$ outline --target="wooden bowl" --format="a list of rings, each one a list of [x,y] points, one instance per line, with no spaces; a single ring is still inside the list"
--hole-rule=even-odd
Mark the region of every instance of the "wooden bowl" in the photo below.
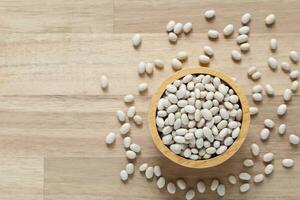
[[[148,121],[153,141],[156,146],[161,153],[169,159],[178,164],[186,167],[199,169],[213,167],[221,164],[227,160],[235,154],[239,149],[243,143],[247,135],[250,121],[250,116],[248,102],[240,87],[228,76],[222,72],[219,71],[212,68],[202,67],[196,67],[194,68],[189,68],[183,69],[173,74],[164,81],[163,82],[153,96],[151,100],[148,117]],[[208,74],[219,78],[230,86],[235,92],[239,97],[243,116],[241,124],[241,128],[239,136],[235,140],[233,144],[221,155],[205,160],[190,160],[175,154],[168,147],[164,145],[156,127],[156,114],[158,102],[160,98],[163,94],[166,88],[166,86],[174,81],[183,77],[189,74]]]

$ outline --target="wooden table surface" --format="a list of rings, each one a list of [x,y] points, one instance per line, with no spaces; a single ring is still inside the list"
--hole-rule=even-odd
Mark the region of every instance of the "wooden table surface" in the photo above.
[[[135,142],[142,145],[142,154],[138,157],[136,166],[144,162],[161,165],[164,176],[169,180],[174,180],[178,177],[185,178],[191,188],[201,178],[209,185],[212,178],[217,177],[226,185],[226,195],[223,199],[239,200],[244,199],[299,199],[300,191],[300,147],[293,148],[288,142],[288,134],[292,133],[300,135],[299,111],[300,101],[299,92],[293,97],[293,101],[288,104],[288,115],[280,120],[276,116],[276,107],[283,102],[281,95],[284,89],[290,86],[288,75],[279,70],[271,72],[266,63],[268,57],[272,55],[280,62],[287,61],[290,49],[300,51],[300,27],[298,23],[300,8],[300,0],[247,0],[243,1],[225,0],[188,0],[184,1],[164,0],[160,1],[132,0],[17,0],[13,1],[1,0],[0,5],[0,195],[0,200],[85,200],[120,199],[183,199],[185,193],[181,191],[171,196],[164,190],[159,191],[156,187],[155,181],[149,182],[137,171],[125,185],[119,180],[119,171],[127,164],[119,135],[113,147],[107,148],[104,142],[105,135],[112,131],[117,133],[120,125],[116,120],[115,113],[117,109],[127,109],[122,100],[123,95],[130,93],[135,94],[137,111],[145,120],[142,128],[132,127],[131,136]],[[246,78],[246,70],[254,64],[264,74],[259,83],[264,84],[269,83],[274,87],[276,95],[271,98],[265,97],[257,117],[252,118],[248,137],[239,152],[231,159],[222,165],[212,169],[200,170],[185,169],[164,158],[154,147],[148,129],[146,118],[150,97],[162,81],[171,74],[170,61],[179,50],[187,50],[190,56],[184,67],[198,66],[198,58],[204,45],[211,45],[216,53],[210,65],[235,77],[249,98],[251,87],[256,84]],[[227,181],[227,175],[243,172],[242,161],[247,158],[252,158],[248,147],[254,142],[259,143],[263,153],[272,151],[275,155],[275,172],[259,185],[251,185],[251,190],[245,194],[239,193],[239,184],[231,187]],[[225,40],[222,35],[218,41],[212,42],[207,39],[207,29],[212,28],[222,31],[225,25],[232,23],[237,29],[240,25],[240,16],[247,11],[252,14],[250,41],[252,51],[242,56],[242,63],[236,64],[230,59],[230,50],[238,48],[234,37]],[[181,36],[176,46],[169,44],[165,30],[165,24],[170,20],[193,23],[193,32],[188,36]],[[263,144],[259,139],[259,133],[265,118],[271,118],[277,123],[286,122],[289,133],[281,137],[273,129],[270,139]],[[155,71],[152,77],[139,78],[136,71],[137,65],[140,61],[151,61],[157,58],[161,59],[167,64],[164,71]],[[141,48],[134,50],[131,44],[131,36],[137,32],[142,33],[143,41]],[[212,8],[216,10],[217,16],[213,22],[207,23],[202,16],[204,11]],[[271,29],[264,26],[264,17],[270,13],[276,14],[276,24]],[[149,83],[149,92],[143,96],[138,96],[137,85],[143,81]],[[288,170],[281,167],[281,160],[286,157],[295,159],[295,167]],[[99,81],[102,74],[109,76],[109,90],[104,93],[100,87]],[[264,165],[261,158],[255,160],[255,167],[248,170],[252,175],[262,172]],[[277,38],[280,47],[276,53],[271,53],[269,49],[270,38]],[[215,193],[208,191],[204,194],[197,194],[197,199],[219,199]],[[299,65],[293,65],[293,69],[299,69]]]

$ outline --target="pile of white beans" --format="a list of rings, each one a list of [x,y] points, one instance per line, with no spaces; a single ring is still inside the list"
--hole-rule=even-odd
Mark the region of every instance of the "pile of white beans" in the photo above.
[[[241,126],[242,112],[240,105],[239,97],[235,94],[234,90],[218,77],[203,74],[195,75],[189,74],[180,79],[175,81],[167,86],[165,91],[158,103],[156,121],[157,128],[164,144],[170,148],[174,153],[186,158],[194,160],[208,159],[222,154],[232,145],[234,141],[239,135]]]
[[[240,107],[238,96],[219,78],[201,74],[199,75],[188,75],[168,85],[157,106],[157,113],[156,124],[163,142],[167,146],[176,154],[185,158],[195,160],[208,159],[221,154],[225,152],[239,135],[242,117],[242,111]],[[129,106],[126,112],[119,110],[115,113],[121,125],[119,131],[123,141],[125,152],[128,162],[119,173],[121,179],[124,183],[135,173],[135,161],[141,152],[141,146],[133,142],[130,133],[132,126],[132,122],[137,126],[142,126],[143,120],[141,116],[136,114],[136,110],[134,106],[135,97],[130,94],[124,96],[124,103]],[[235,185],[240,181],[239,189],[242,194],[249,191],[252,183],[259,184],[274,171],[274,161],[276,155],[272,152],[267,152],[261,155],[263,151],[258,144],[252,143],[249,148],[253,158],[261,157],[265,166],[262,172],[252,175],[247,169],[252,168],[259,159],[246,158],[242,164],[245,169],[237,175],[231,174],[227,177],[228,184]],[[207,190],[205,180],[199,180],[194,187],[189,187],[183,178],[173,178],[169,180],[165,178],[160,166],[156,164],[141,163],[138,170],[144,174],[148,181],[156,179],[156,184],[158,189],[166,188],[169,194],[175,194],[177,190],[186,190],[185,199],[191,200],[195,198],[197,192],[201,194]],[[270,70],[275,71],[280,67],[283,72],[288,74],[292,84],[282,92],[283,101],[277,108],[276,113],[279,119],[287,114],[288,104],[292,99],[293,95],[299,90],[299,70],[292,70],[293,65],[299,64],[299,53],[292,49],[289,53],[289,61],[279,62],[275,57],[271,56],[266,60],[266,65]],[[246,13],[241,16],[241,25],[238,29],[236,40],[239,50],[233,49],[230,55],[233,61],[241,63],[243,54],[250,50],[249,38],[251,14]],[[191,22],[183,23],[170,20],[165,27],[170,44],[175,45],[180,34],[190,34],[193,28]],[[264,99],[264,92],[270,98],[274,96],[275,90],[271,84],[262,85],[258,84],[252,88],[252,99],[254,104],[260,104]],[[163,69],[165,65],[161,59],[156,59],[152,62],[140,62],[137,71],[141,79],[145,74],[152,77],[155,68],[159,70]],[[174,71],[182,70],[184,62],[188,59],[188,52],[180,50],[171,60],[170,65]],[[276,128],[275,122],[271,119],[265,119],[261,130],[258,135],[263,143],[271,137],[270,131]],[[215,55],[213,48],[209,46],[203,46],[203,52],[198,59],[200,65],[209,66],[211,60]],[[210,190],[215,192],[219,196],[224,196],[226,192],[225,183],[221,182],[218,178],[212,177],[210,184]],[[254,66],[250,66],[247,72],[248,78],[252,81],[258,81],[264,77],[260,70]],[[235,32],[234,24],[227,24],[222,31],[225,39],[232,37]],[[133,34],[132,43],[134,49],[141,48],[142,38],[140,34]],[[268,14],[264,20],[266,27],[271,28],[276,22],[275,14]],[[117,138],[117,134],[111,132],[106,135],[105,141],[108,146],[112,146]],[[291,146],[295,147],[300,144],[300,138],[295,134],[289,134],[288,139]],[[101,75],[100,82],[102,90],[108,92],[109,83],[107,75]],[[216,10],[208,10],[203,14],[206,21],[213,21],[216,17]],[[209,39],[213,41],[219,39],[219,31],[210,28],[207,33]],[[290,158],[282,158],[281,165],[285,168],[293,168],[294,160]],[[138,93],[142,95],[148,91],[148,85],[145,81],[137,86]],[[271,54],[278,50],[277,40],[273,37],[269,42]],[[277,134],[282,135],[287,133],[287,125],[283,123],[277,126]],[[248,109],[252,118],[259,113],[258,107],[252,106]]]

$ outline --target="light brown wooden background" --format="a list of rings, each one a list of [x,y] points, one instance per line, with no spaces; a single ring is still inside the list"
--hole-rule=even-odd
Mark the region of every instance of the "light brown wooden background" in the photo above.
[[[267,57],[272,54],[268,47],[270,38],[274,37],[278,39],[279,49],[274,55],[280,62],[288,60],[288,54],[291,49],[300,50],[300,27],[298,22],[300,10],[300,1],[294,0],[279,1],[269,0],[264,1],[254,0],[237,1],[197,0],[178,1],[170,0],[155,1],[143,0],[139,1],[125,0],[17,0],[13,1],[4,0],[0,2],[0,191],[0,200],[70,200],[131,199],[183,199],[183,191],[171,196],[165,190],[159,191],[153,182],[148,182],[138,172],[124,185],[119,179],[119,172],[126,163],[120,137],[112,148],[107,148],[104,142],[105,135],[110,131],[118,132],[119,124],[115,118],[115,110],[127,108],[122,101],[122,96],[128,93],[137,94],[136,86],[143,80],[137,76],[136,67],[139,61],[151,61],[158,57],[167,63],[164,71],[155,71],[153,77],[144,79],[150,86],[148,95],[138,96],[135,104],[139,114],[146,118],[149,99],[162,80],[172,73],[168,63],[178,50],[187,50],[191,56],[185,66],[198,66],[197,58],[204,45],[211,45],[216,53],[211,65],[235,77],[248,95],[254,83],[248,80],[245,74],[249,66],[256,65],[263,74],[261,84],[270,83],[275,88],[276,96],[272,98],[265,98],[260,107],[260,114],[252,120],[248,138],[238,154],[224,164],[213,169],[201,170],[184,169],[163,158],[153,146],[145,119],[143,128],[134,128],[131,133],[134,141],[142,145],[143,151],[137,161],[138,165],[143,162],[162,165],[163,174],[171,181],[176,177],[183,177],[193,186],[198,179],[203,179],[208,185],[213,177],[219,177],[226,185],[226,199],[240,200],[245,199],[299,199],[300,191],[300,150],[289,145],[287,135],[280,137],[273,131],[269,140],[264,145],[259,141],[258,134],[266,117],[274,119],[278,124],[283,121],[288,124],[288,133],[300,134],[299,114],[300,98],[297,92],[289,106],[288,115],[279,121],[275,114],[276,107],[282,102],[281,93],[290,83],[289,78],[280,70],[271,73],[266,64]],[[247,194],[240,194],[237,186],[229,186],[226,179],[229,174],[237,174],[243,170],[242,160],[251,157],[248,146],[256,141],[264,152],[275,152],[275,173],[259,186],[253,186]],[[206,33],[208,28],[214,28],[221,31],[226,24],[233,23],[237,29],[240,25],[240,17],[245,11],[253,14],[250,33],[251,52],[243,56],[241,64],[234,64],[230,58],[230,51],[237,47],[234,38],[225,40],[222,36],[216,43],[208,41]],[[164,32],[166,23],[172,19],[183,22],[191,21],[194,25],[193,33],[188,36],[182,36],[176,46],[170,45]],[[131,37],[134,32],[142,33],[143,43],[138,52],[131,47]],[[205,10],[213,7],[217,12],[217,17],[213,23],[207,23],[201,15]],[[99,86],[100,74],[107,74],[110,80],[109,91],[103,94]],[[271,12],[276,14],[277,20],[273,29],[266,28],[263,22],[264,17]],[[296,166],[290,170],[283,169],[280,160],[287,157],[294,158]],[[252,175],[262,172],[264,164],[256,158],[254,168],[249,170]],[[209,191],[196,198],[209,199],[217,199],[217,195]]]

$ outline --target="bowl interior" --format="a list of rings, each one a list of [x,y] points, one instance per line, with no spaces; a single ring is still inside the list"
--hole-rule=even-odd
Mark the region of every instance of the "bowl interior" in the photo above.
[[[250,116],[248,102],[246,97],[243,93],[240,87],[228,76],[222,72],[212,68],[202,67],[195,67],[193,68],[189,68],[183,69],[173,74],[169,77],[163,81],[163,82],[153,96],[151,100],[150,105],[148,117],[148,121],[150,130],[154,144],[159,150],[163,154],[169,159],[178,164],[186,167],[193,168],[207,168],[219,165],[227,160],[231,157],[237,152],[244,141],[247,135],[250,121]],[[187,159],[178,155],[171,151],[168,147],[164,145],[156,127],[156,117],[157,105],[160,98],[163,94],[168,84],[172,83],[176,80],[181,78],[189,74],[207,74],[218,77],[228,85],[232,88],[239,97],[242,111],[243,115],[241,123],[241,127],[239,136],[235,140],[233,144],[222,154],[212,158],[205,160],[193,160]]]

